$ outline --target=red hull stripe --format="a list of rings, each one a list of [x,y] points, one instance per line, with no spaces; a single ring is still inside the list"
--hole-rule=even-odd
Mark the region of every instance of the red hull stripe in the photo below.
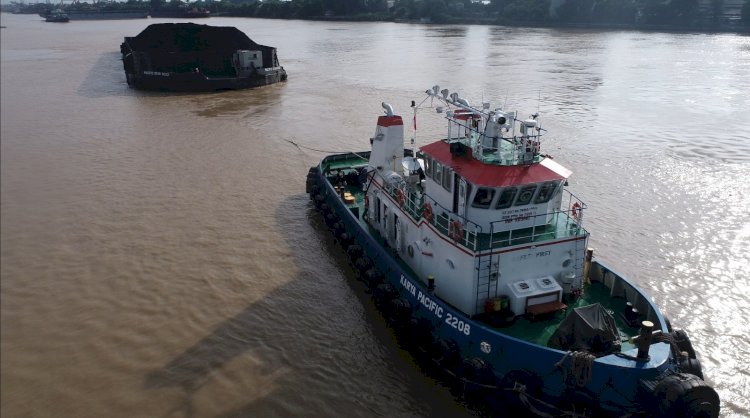
[[[548,157],[538,163],[527,165],[504,166],[487,164],[473,158],[470,149],[465,156],[453,156],[450,152],[449,144],[444,141],[438,141],[420,148],[423,152],[444,165],[448,166],[471,183],[475,185],[489,187],[503,187],[552,181],[559,181],[567,178],[573,173]]]
[[[403,121],[401,117],[402,116],[394,116],[390,117],[386,116],[380,116],[378,119],[377,125],[382,127],[386,127],[403,125]]]

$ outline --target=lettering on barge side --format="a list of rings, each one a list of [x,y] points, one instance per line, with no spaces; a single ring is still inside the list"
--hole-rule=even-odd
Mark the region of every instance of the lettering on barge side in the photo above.
[[[417,289],[415,285],[405,278],[402,274],[400,278],[400,283],[411,295],[417,299],[419,303],[425,307],[430,312],[438,318],[442,320],[444,312],[443,308],[441,307],[430,298],[428,294],[424,294],[422,291]],[[470,324],[466,323],[453,315],[449,312],[446,312],[446,317],[444,322],[465,335],[470,335]]]

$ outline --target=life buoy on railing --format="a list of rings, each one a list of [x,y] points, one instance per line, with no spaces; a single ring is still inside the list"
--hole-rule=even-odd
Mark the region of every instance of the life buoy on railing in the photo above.
[[[403,207],[405,202],[405,195],[403,190],[401,189],[397,189],[396,192],[396,199],[399,205]]]
[[[463,226],[461,222],[456,220],[450,222],[449,227],[449,237],[456,241],[461,241],[463,237]]]
[[[582,208],[580,202],[576,202],[572,205],[571,209],[571,213],[574,218],[579,222],[582,216]]]
[[[426,202],[424,205],[422,213],[422,217],[428,221],[428,222],[432,222],[433,216],[432,208],[430,203]]]

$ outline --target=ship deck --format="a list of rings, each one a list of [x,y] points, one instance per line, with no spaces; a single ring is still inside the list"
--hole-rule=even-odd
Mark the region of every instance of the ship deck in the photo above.
[[[638,336],[639,328],[630,326],[624,316],[627,301],[623,298],[614,298],[609,296],[609,290],[603,283],[594,282],[589,284],[585,284],[583,293],[577,300],[573,301],[566,300],[567,308],[538,319],[531,319],[527,317],[519,317],[512,326],[499,329],[507,335],[537,344],[546,346],[549,340],[562,322],[572,311],[572,309],[599,303],[613,316],[619,333],[622,346],[620,351],[626,351],[636,347],[628,341],[630,337]]]

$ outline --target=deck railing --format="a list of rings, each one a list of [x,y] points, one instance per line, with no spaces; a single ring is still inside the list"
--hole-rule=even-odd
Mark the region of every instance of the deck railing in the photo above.
[[[585,235],[587,231],[582,227],[583,211],[588,206],[566,189],[563,189],[563,202],[567,202],[567,210],[556,210],[555,211],[530,217],[534,219],[544,218],[544,222],[533,222],[534,226],[512,230],[504,230],[507,228],[495,228],[495,225],[505,224],[507,220],[491,222],[489,238],[489,250],[532,242],[538,242],[570,237]],[[497,229],[503,229],[503,232],[493,232]]]
[[[490,222],[490,232],[485,233],[480,225],[459,216],[447,208],[440,205],[428,195],[422,193],[418,185],[410,184],[403,180],[393,183],[382,180],[383,189],[415,222],[419,222],[423,217],[425,202],[430,202],[433,214],[432,219],[425,221],[431,224],[438,232],[449,240],[473,252],[489,250],[523,244],[586,235],[586,230],[582,227],[583,213],[587,206],[577,197],[564,188],[562,201],[567,203],[567,210],[557,210],[531,217],[537,219],[541,217],[545,219],[530,227],[511,230],[507,230],[507,220]],[[503,228],[495,226],[503,224]],[[493,232],[501,228],[501,232]]]

